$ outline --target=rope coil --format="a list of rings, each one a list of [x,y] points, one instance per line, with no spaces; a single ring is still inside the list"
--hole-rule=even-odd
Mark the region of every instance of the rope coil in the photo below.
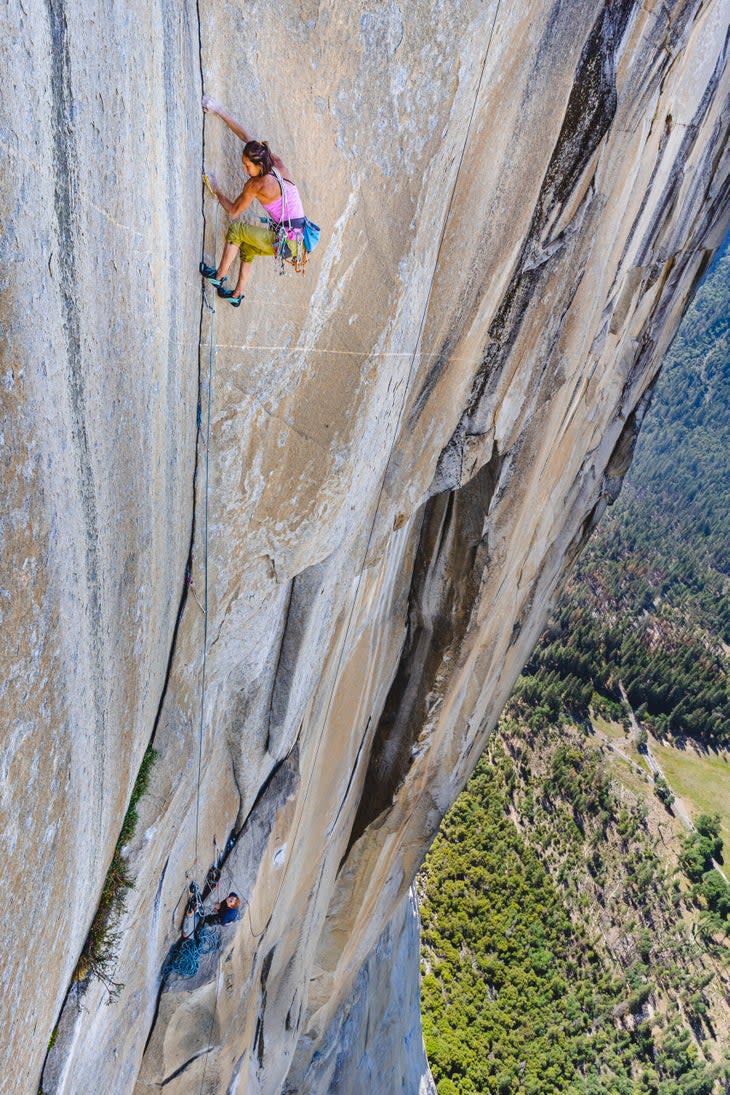
[[[221,929],[213,925],[203,924],[198,928],[193,936],[179,940],[171,949],[163,966],[162,973],[163,980],[172,974],[189,979],[198,973],[201,957],[219,949],[221,941]]]

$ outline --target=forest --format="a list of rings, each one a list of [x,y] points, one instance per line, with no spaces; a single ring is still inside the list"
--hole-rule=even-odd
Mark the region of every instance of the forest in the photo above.
[[[553,1095],[720,1095],[729,1085],[728,1030],[730,991],[730,887],[717,869],[724,852],[719,815],[699,813],[684,837],[673,813],[674,796],[662,776],[651,778],[626,756],[619,761],[593,731],[593,722],[628,728],[627,699],[646,737],[711,754],[730,747],[729,641],[730,637],[730,257],[727,241],[698,292],[663,367],[621,497],[599,525],[566,588],[467,789],[445,818],[418,882],[422,924],[422,1011],[427,1052],[439,1095]]]
[[[422,924],[422,1005],[425,1045],[439,1095],[558,1095],[708,1095],[719,1091],[730,1070],[714,1051],[713,1003],[730,987],[718,973],[730,954],[713,920],[698,943],[705,904],[688,880],[673,877],[655,851],[644,808],[614,792],[599,753],[570,746],[552,728],[536,731],[540,740],[524,741],[523,727],[508,718],[491,743],[467,789],[450,811],[418,881]],[[620,918],[605,907],[621,891]],[[530,837],[513,821],[516,809],[530,830]],[[536,749],[545,764],[529,764]]]
[[[561,710],[576,718],[585,717],[591,704],[602,703],[608,712],[620,710],[619,682],[651,731],[659,738],[687,736],[710,745],[730,744],[730,679],[727,672],[730,641],[730,295],[730,252],[726,244],[689,310],[666,361],[620,500],[599,526],[573,574],[543,638],[517,686],[517,695],[533,708],[533,720],[554,719]]]

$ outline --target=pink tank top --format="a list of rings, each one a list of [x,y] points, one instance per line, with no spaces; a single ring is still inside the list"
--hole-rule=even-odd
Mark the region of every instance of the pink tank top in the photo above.
[[[289,221],[305,217],[302,202],[296,186],[290,182],[284,179],[284,186],[286,198],[285,210],[281,209],[284,204],[281,194],[273,203],[263,205],[266,212],[270,218],[278,224],[283,220]]]

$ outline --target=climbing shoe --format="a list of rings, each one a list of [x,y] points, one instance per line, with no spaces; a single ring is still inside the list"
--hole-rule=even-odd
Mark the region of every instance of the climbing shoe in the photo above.
[[[227,280],[225,276],[220,279],[216,277],[216,269],[201,261],[199,267],[199,271],[203,277],[210,281],[212,285],[218,288]]]
[[[218,296],[228,301],[233,307],[239,307],[244,298],[244,294],[237,296],[235,295],[233,290],[219,286],[217,289]]]

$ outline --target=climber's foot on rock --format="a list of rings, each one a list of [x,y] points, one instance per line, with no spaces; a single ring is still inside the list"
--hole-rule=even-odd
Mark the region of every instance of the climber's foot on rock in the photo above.
[[[232,289],[219,286],[217,290],[218,296],[228,301],[233,307],[239,307],[244,297],[244,293],[238,293]]]
[[[226,280],[226,276],[220,277],[217,276],[217,270],[203,262],[201,262],[199,266],[199,271],[203,277],[207,279],[211,284],[217,288],[220,288]]]

